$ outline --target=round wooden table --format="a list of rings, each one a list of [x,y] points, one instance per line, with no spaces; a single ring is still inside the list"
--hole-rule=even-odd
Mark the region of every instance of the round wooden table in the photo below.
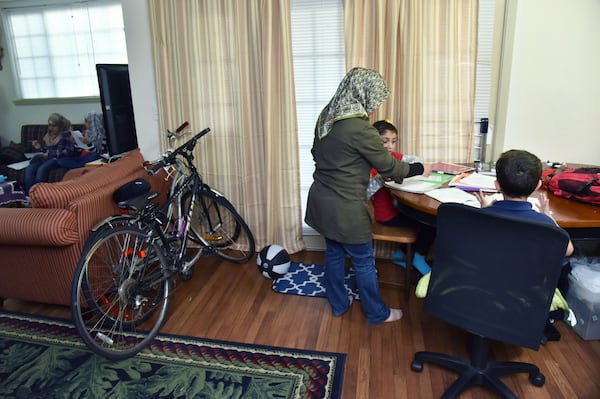
[[[582,240],[587,239],[600,239],[600,206],[578,202],[557,196],[545,190],[538,190],[533,196],[539,195],[540,192],[545,192],[549,200],[549,205],[552,215],[559,225],[567,231],[572,239]],[[434,226],[437,213],[437,209],[441,203],[438,201],[424,194],[418,194],[392,189],[392,192],[398,200],[400,209],[406,214],[423,223]]]

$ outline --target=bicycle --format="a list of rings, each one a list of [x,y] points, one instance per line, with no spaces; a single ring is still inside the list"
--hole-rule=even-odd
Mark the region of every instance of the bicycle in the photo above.
[[[135,355],[146,347],[159,332],[167,316],[170,298],[177,277],[184,281],[191,279],[194,264],[201,256],[212,255],[238,263],[246,263],[255,253],[255,242],[252,233],[245,221],[226,198],[203,181],[193,162],[193,151],[199,139],[210,132],[208,127],[175,150],[167,151],[157,163],[144,165],[149,174],[155,174],[163,168],[168,168],[173,178],[166,203],[161,207],[153,201],[159,194],[155,191],[119,203],[119,207],[130,213],[108,218],[93,229],[76,268],[71,288],[71,307],[76,329],[87,347],[96,353],[110,359],[124,359]],[[169,134],[177,136],[187,123]]]

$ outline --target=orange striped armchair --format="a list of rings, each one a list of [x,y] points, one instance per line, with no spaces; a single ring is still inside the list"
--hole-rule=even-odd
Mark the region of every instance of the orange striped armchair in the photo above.
[[[8,298],[52,304],[69,305],[71,280],[84,244],[92,227],[105,218],[118,212],[112,198],[113,192],[122,185],[136,178],[147,178],[152,186],[152,190],[162,192],[160,200],[164,202],[167,185],[163,173],[149,178],[142,166],[144,160],[139,150],[134,150],[115,162],[94,168],[82,168],[69,171],[61,182],[53,183],[38,183],[30,189],[30,201],[33,208],[0,208],[0,301]]]

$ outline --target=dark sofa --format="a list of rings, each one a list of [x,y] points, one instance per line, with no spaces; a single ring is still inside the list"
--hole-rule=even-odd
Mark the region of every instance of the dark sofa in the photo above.
[[[12,143],[0,149],[0,175],[6,175],[8,180],[17,181],[24,185],[25,175],[25,169],[17,170],[8,167],[9,164],[26,160],[25,153],[34,152],[31,142],[35,140],[41,141],[43,137],[46,133],[48,128],[47,124],[26,124],[21,127],[21,143]],[[56,182],[61,181],[67,169],[59,168],[52,171],[49,177],[49,182]],[[86,128],[84,124],[73,124],[70,129],[82,131]]]

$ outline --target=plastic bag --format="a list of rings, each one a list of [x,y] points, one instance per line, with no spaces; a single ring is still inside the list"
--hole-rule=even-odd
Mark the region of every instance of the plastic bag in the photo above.
[[[571,274],[573,279],[575,280],[590,291],[594,293],[600,293],[600,257],[587,257],[584,256],[580,257],[574,257],[569,260],[572,268]]]

